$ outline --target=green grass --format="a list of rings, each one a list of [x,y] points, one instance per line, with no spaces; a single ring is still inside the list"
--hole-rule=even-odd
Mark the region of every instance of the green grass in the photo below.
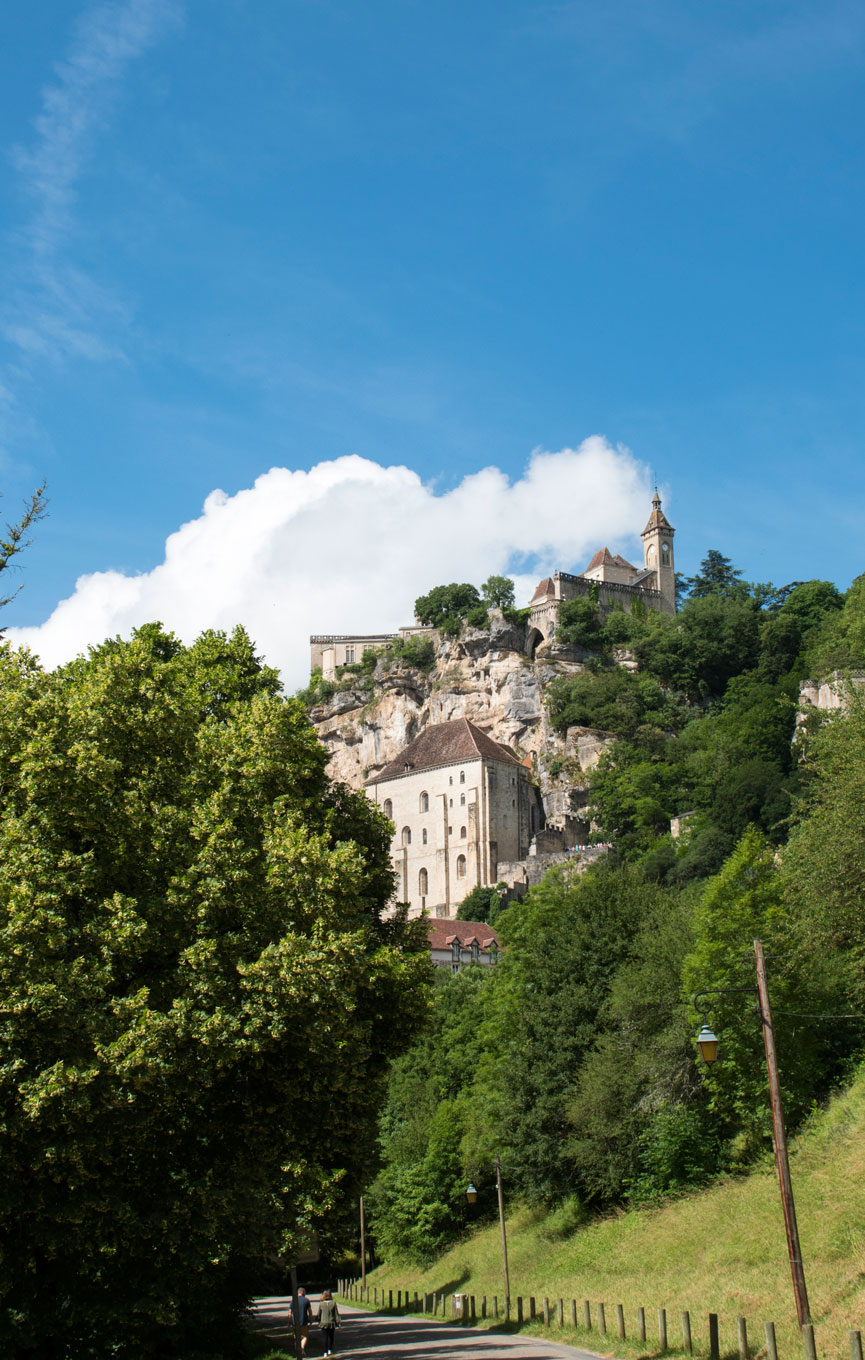
[[[577,1298],[580,1318],[584,1299],[606,1304],[608,1336],[553,1327],[549,1334],[608,1353],[643,1355],[657,1353],[657,1308],[667,1308],[669,1351],[681,1346],[681,1311],[691,1311],[695,1354],[708,1353],[708,1312],[719,1314],[722,1354],[736,1354],[736,1318],[746,1317],[752,1356],[764,1347],[764,1321],[774,1320],[781,1360],[801,1357],[779,1194],[772,1164],[743,1177],[721,1182],[701,1192],[653,1207],[631,1210],[573,1229],[564,1215],[518,1210],[507,1221],[513,1319],[516,1315],[516,1296],[535,1296],[539,1310],[546,1295],[553,1304],[562,1296],[569,1321],[571,1298]],[[791,1167],[805,1269],[819,1354],[839,1360],[849,1354],[849,1329],[865,1329],[865,1070],[791,1145]],[[367,1275],[371,1286],[431,1293],[460,1291],[480,1297],[503,1294],[499,1225],[485,1225],[426,1269],[386,1265]],[[624,1304],[629,1336],[635,1334],[637,1306],[646,1309],[648,1344],[622,1346],[617,1337],[615,1304]],[[541,1334],[543,1329],[533,1324],[526,1334]]]

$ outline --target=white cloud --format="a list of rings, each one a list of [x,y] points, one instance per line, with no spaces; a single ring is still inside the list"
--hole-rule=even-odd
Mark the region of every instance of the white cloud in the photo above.
[[[89,645],[157,618],[188,642],[204,629],[245,626],[268,661],[280,667],[289,690],[304,684],[308,673],[308,638],[311,633],[386,632],[412,620],[414,598],[440,583],[483,580],[518,563],[518,602],[526,602],[537,579],[553,569],[583,569],[593,549],[605,545],[634,554],[639,549],[638,535],[648,517],[651,490],[647,470],[628,452],[594,435],[575,449],[533,453],[523,476],[513,483],[495,466],[471,475],[441,496],[405,466],[386,467],[351,455],[301,471],[274,467],[232,498],[217,489],[207,497],[201,516],[178,529],[166,542],[164,562],[138,577],[107,570],[80,578],[72,595],[39,627],[8,630],[11,641],[30,646],[50,666],[66,661]]]

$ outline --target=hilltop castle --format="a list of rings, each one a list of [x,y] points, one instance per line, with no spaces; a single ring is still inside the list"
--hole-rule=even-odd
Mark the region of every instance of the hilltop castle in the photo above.
[[[648,522],[641,535],[644,561],[640,569],[606,547],[596,551],[584,572],[578,575],[558,571],[540,582],[531,599],[526,651],[533,658],[540,646],[553,644],[562,603],[580,597],[594,597],[602,614],[620,606],[628,612],[637,599],[647,609],[672,614],[676,613],[676,601],[673,539],[675,531],[666,518],[656,489]],[[415,624],[402,627],[395,633],[365,635],[314,635],[310,636],[311,670],[320,668],[324,679],[334,680],[337,668],[360,661],[364,649],[385,647],[398,637],[406,638],[415,635],[435,635],[435,630]]]

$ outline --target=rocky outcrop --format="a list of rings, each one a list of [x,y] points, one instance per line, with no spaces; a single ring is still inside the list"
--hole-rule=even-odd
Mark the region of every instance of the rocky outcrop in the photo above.
[[[554,679],[581,671],[583,663],[565,655],[548,655],[532,662],[525,654],[525,628],[509,622],[493,610],[489,629],[466,629],[460,638],[439,642],[433,669],[426,671],[405,664],[399,657],[383,657],[375,669],[372,689],[359,678],[355,687],[340,690],[309,713],[322,742],[330,754],[329,773],[357,789],[391,760],[427,726],[466,717],[494,739],[530,759],[541,789],[548,825],[572,828],[566,842],[573,845],[586,838],[586,777],[610,739],[609,734],[575,727],[563,737],[552,728],[543,698]]]

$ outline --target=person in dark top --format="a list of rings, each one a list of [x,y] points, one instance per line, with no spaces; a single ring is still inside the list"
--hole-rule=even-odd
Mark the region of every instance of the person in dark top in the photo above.
[[[322,1332],[325,1358],[331,1356],[334,1344],[335,1330],[340,1326],[340,1318],[337,1306],[330,1290],[323,1290],[317,1320]]]
[[[305,1355],[308,1341],[309,1329],[312,1319],[312,1310],[310,1302],[303,1287],[299,1287],[297,1292],[298,1302],[298,1324],[300,1335],[301,1356]],[[289,1302],[288,1319],[289,1325],[294,1326],[293,1305]]]

